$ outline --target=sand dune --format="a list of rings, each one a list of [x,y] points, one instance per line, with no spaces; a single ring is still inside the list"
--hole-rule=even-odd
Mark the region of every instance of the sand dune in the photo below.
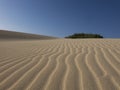
[[[41,35],[32,34],[26,33],[17,32],[13,31],[1,30],[0,31],[0,40],[21,40],[19,39],[23,40],[27,40],[25,39],[29,40],[36,39],[42,39],[40,40],[47,39],[56,39],[56,37],[49,36]]]
[[[35,40],[27,41],[29,40],[19,41],[3,41],[5,40],[0,41],[0,90],[120,90],[120,39],[77,39],[79,40],[71,39],[55,39],[51,40]]]

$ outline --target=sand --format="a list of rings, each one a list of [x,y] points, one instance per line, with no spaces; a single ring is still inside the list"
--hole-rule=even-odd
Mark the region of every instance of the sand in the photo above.
[[[53,40],[27,40],[21,41],[23,40],[3,41],[5,40],[0,41],[0,90],[120,90],[120,39],[76,39],[78,40],[72,39],[55,39]]]
[[[36,40],[36,39],[40,40],[53,39],[57,39],[57,37],[48,36],[44,35],[40,35],[28,33],[20,32],[11,31],[5,30],[0,30],[0,40]]]

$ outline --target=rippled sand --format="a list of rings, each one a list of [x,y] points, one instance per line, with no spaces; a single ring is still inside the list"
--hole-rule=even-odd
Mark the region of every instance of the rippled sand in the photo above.
[[[16,41],[3,41],[5,40],[0,41],[0,90],[120,90],[120,39],[77,39],[79,40],[71,39],[56,39],[52,40],[33,40],[29,41],[29,40],[24,41],[20,40]]]

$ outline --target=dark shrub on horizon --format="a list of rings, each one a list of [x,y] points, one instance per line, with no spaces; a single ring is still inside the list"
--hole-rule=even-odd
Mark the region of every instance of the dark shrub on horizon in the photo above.
[[[82,33],[75,33],[75,34],[65,37],[66,38],[71,38],[75,39],[80,38],[102,38],[104,37],[98,34],[94,34]]]

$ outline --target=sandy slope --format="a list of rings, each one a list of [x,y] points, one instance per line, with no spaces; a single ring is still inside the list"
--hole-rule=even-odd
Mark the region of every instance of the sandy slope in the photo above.
[[[58,39],[54,40],[51,40],[27,41],[0,41],[0,90],[120,90],[120,39],[95,39],[75,40],[67,39],[69,40],[63,39]]]
[[[20,32],[10,31],[4,30],[0,30],[0,40],[22,40],[20,39],[25,40],[31,40],[36,39],[34,40],[39,39],[43,40],[44,38],[44,40],[47,39],[56,39],[56,37],[47,36],[43,35],[39,35],[27,33]]]

